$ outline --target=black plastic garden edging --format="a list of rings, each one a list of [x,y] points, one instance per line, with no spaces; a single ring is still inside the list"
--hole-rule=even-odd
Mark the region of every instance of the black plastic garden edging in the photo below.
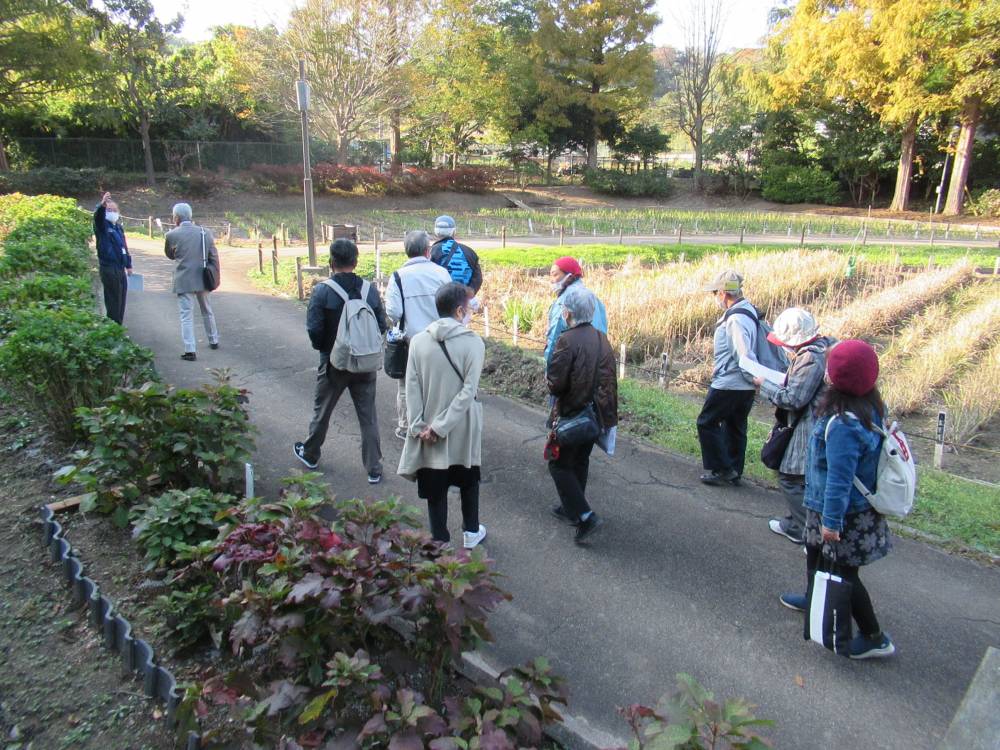
[[[103,634],[104,647],[121,654],[124,669],[140,675],[146,696],[159,699],[165,704],[167,725],[171,729],[176,725],[178,707],[182,697],[175,678],[169,670],[156,664],[154,650],[148,642],[133,636],[131,624],[117,611],[112,601],[102,594],[96,582],[85,575],[83,565],[64,536],[62,527],[51,508],[43,505],[40,510],[44,528],[44,544],[50,550],[52,562],[61,563],[64,578],[73,591],[72,607],[77,608],[83,606],[88,607],[90,624]],[[201,750],[200,734],[190,731],[185,750]]]

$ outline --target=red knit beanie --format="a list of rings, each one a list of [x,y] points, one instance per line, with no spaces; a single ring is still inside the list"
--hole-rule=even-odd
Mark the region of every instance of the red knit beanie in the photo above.
[[[583,273],[582,269],[579,263],[575,258],[568,256],[558,258],[554,261],[554,265],[564,273],[578,277],[582,277]]]
[[[871,345],[863,340],[843,340],[834,346],[828,354],[826,370],[828,377],[834,388],[845,393],[856,396],[863,396],[872,391],[875,386],[879,371],[878,357]]]

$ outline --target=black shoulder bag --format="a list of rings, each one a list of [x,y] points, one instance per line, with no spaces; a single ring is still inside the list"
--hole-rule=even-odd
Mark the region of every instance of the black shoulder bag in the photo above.
[[[402,308],[401,317],[396,327],[387,333],[384,355],[384,370],[387,376],[396,380],[405,378],[408,355],[409,341],[405,335],[405,298],[399,274],[394,271],[393,279],[399,289]]]
[[[602,429],[597,414],[595,406],[601,358],[599,353],[596,361],[591,392],[592,396],[590,401],[580,410],[570,415],[559,417],[554,426],[553,431],[556,442],[561,446],[576,446],[595,442],[600,435]],[[598,340],[600,350],[600,332],[595,329]]]
[[[781,421],[776,420],[768,437],[762,447],[760,457],[763,464],[770,469],[779,470],[797,425],[804,415],[806,410],[810,408],[808,403],[790,424],[787,423],[787,416]],[[788,415],[788,410],[779,409],[778,411]]]
[[[210,292],[215,290],[219,287],[221,280],[220,268],[214,262],[210,262],[207,254],[205,230],[203,228],[201,232],[203,259],[203,281],[206,291]]]

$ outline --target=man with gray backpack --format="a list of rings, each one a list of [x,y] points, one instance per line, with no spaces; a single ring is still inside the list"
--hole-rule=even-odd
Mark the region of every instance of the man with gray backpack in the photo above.
[[[755,398],[755,386],[752,374],[741,368],[740,359],[744,358],[773,370],[783,372],[787,371],[787,361],[780,349],[766,339],[770,330],[755,307],[743,295],[743,276],[736,271],[728,270],[720,273],[702,289],[712,293],[715,301],[722,313],[717,323],[714,338],[714,365],[711,384],[702,409],[697,420],[697,429],[705,472],[699,478],[704,484],[719,486],[739,484],[744,469],[748,419]]]
[[[354,273],[358,259],[358,247],[350,239],[337,239],[330,246],[331,277],[313,288],[307,313],[307,331],[313,347],[320,352],[313,417],[306,440],[294,444],[293,453],[310,470],[317,466],[333,409],[345,389],[349,391],[358,419],[362,441],[362,457],[370,484],[379,483],[382,477],[382,456],[376,416],[375,398],[377,373],[382,365],[382,338],[387,328],[385,311],[377,289]]]

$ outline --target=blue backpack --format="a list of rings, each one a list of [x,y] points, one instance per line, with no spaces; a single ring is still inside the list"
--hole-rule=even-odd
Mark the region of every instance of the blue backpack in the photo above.
[[[438,263],[450,273],[453,281],[468,285],[473,275],[473,270],[460,244],[453,239],[449,239],[442,246],[442,256]]]

